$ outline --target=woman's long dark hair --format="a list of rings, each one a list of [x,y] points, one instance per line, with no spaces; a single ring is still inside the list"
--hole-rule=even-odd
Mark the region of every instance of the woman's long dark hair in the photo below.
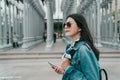
[[[80,40],[82,40],[88,43],[88,44],[92,49],[98,61],[99,59],[99,53],[98,49],[94,46],[93,38],[92,37],[89,29],[86,21],[84,17],[85,16],[83,16],[80,14],[73,14],[69,15],[66,19],[70,17],[74,19],[77,24],[80,29],[81,27],[81,34],[80,32],[81,35]]]

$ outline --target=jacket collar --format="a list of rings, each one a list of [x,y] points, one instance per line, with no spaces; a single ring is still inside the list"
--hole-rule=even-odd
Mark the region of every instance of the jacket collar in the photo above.
[[[68,48],[66,49],[71,49],[75,50],[79,49],[81,45],[85,44],[85,41],[81,41],[80,39],[76,39],[78,40],[74,40],[76,41],[70,44],[68,44]]]

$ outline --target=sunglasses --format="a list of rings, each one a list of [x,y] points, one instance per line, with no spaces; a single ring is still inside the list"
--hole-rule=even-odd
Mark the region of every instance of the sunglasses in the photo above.
[[[66,25],[68,29],[69,28],[71,27],[71,23],[70,22],[66,22],[65,24],[64,22],[64,29]]]

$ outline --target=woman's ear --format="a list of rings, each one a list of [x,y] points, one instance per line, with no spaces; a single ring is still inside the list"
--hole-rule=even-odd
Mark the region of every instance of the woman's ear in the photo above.
[[[80,33],[81,29],[81,28],[79,28],[78,30]]]

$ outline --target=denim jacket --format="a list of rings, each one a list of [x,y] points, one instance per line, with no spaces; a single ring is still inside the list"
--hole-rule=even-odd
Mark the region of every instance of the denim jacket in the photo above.
[[[65,54],[63,55],[68,54],[71,56],[70,61],[70,65],[65,71],[63,75],[62,80],[99,80],[99,68],[100,70],[98,62],[92,50],[86,42],[82,41],[76,41],[74,46],[70,49],[69,50],[70,44],[68,46],[67,44],[66,53],[63,53]]]

